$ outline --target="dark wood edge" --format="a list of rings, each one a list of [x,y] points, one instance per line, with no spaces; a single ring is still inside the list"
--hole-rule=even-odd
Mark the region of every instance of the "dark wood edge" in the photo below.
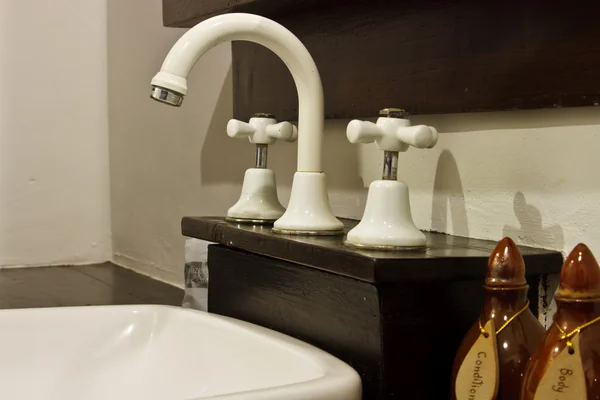
[[[211,217],[204,218],[184,217],[182,221],[182,231],[183,235],[213,242],[250,252],[295,263],[368,282],[379,283],[403,281],[442,280],[450,279],[463,280],[484,279],[488,255],[495,243],[491,241],[487,242],[489,249],[480,249],[483,255],[465,257],[391,258],[378,257],[381,252],[368,252],[345,249],[340,252],[339,243],[344,239],[327,237],[312,237],[309,242],[299,240],[295,237],[271,234],[268,228],[259,227],[252,231],[236,228],[236,225],[227,223],[222,219]],[[533,276],[559,273],[563,260],[561,252],[520,246],[527,265],[527,276]],[[331,243],[337,242],[338,249],[332,248]],[[487,241],[473,240],[478,243]]]

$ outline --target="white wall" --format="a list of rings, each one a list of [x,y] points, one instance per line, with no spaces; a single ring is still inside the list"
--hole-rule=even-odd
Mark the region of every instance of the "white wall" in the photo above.
[[[182,108],[172,108],[153,101],[149,98],[150,80],[159,69],[171,45],[186,31],[182,29],[162,28],[161,0],[108,0],[108,44],[110,143],[113,241],[116,262],[170,282],[181,282],[183,271],[183,251],[184,239],[180,233],[181,216],[193,214],[222,214],[225,204],[231,203],[237,194],[237,183],[214,179],[206,181],[201,174],[207,161],[215,170],[222,168],[225,173],[237,178],[244,170],[235,157],[244,148],[241,143],[233,143],[233,153],[222,152],[206,155],[203,149],[206,142],[216,142],[220,148],[229,141],[226,136],[217,134],[226,123],[232,111],[229,44],[214,49],[197,64],[190,77],[190,93]],[[145,10],[141,19],[140,9]]]
[[[0,8],[0,266],[13,265],[62,264],[104,261],[111,258],[107,112],[106,67],[106,0],[82,1],[60,0],[1,0]]]
[[[166,107],[148,99],[149,83],[171,46],[185,31],[161,27],[161,0],[109,0],[109,62],[111,169],[114,245],[117,261],[162,279],[178,283],[182,282],[184,238],[180,234],[180,218],[185,215],[222,215],[237,199],[244,170],[253,164],[253,147],[246,142],[228,139],[223,129],[232,112],[232,93],[229,45],[217,47],[198,62],[189,79],[190,91],[181,109]],[[595,155],[600,145],[600,108],[580,108],[413,117],[413,122],[435,125],[441,133],[437,147],[432,150],[410,150],[400,158],[399,175],[410,187],[414,218],[419,228],[494,240],[509,235],[520,243],[567,251],[580,241],[586,242],[600,256],[599,206],[600,202],[600,169],[596,168]],[[382,156],[373,145],[350,145],[345,138],[346,120],[326,122],[325,171],[328,175],[332,205],[337,215],[359,219],[362,214],[368,184],[380,176]],[[269,165],[276,171],[282,203],[287,204],[296,155],[296,145],[277,143],[270,153]],[[373,109],[403,105],[374,104]],[[142,19],[138,16],[143,4],[146,10]]]

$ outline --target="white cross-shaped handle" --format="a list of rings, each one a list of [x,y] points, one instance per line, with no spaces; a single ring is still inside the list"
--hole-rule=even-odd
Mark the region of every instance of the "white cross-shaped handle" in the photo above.
[[[411,126],[409,119],[386,117],[379,117],[376,123],[366,121],[356,120],[351,121],[347,128],[347,138],[352,143],[368,143],[375,142],[380,150],[400,152],[405,151],[411,146],[418,148],[433,148],[437,142],[438,135],[436,129],[430,126],[422,125]]]
[[[251,144],[272,144],[277,140],[283,140],[289,142],[294,142],[297,138],[297,127],[288,122],[277,122],[275,118],[265,117],[254,117],[249,120],[249,123],[233,119],[230,120],[227,125],[227,133],[229,137],[236,138],[248,138]]]

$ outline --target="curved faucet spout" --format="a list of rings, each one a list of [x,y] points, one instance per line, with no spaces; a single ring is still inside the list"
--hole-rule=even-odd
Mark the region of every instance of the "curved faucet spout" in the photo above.
[[[160,71],[152,80],[153,88],[151,98],[173,105],[181,105],[182,97],[187,94],[187,76],[198,59],[207,51],[218,44],[227,41],[241,40],[254,42],[263,45],[279,56],[291,72],[297,89],[299,100],[298,141],[298,163],[297,170],[303,172],[322,172],[322,143],[324,115],[322,86],[320,76],[313,59],[301,41],[288,30],[279,24],[266,18],[251,14],[233,13],[211,18],[200,23],[183,35],[173,47],[165,59]]]
[[[293,182],[288,207],[284,214],[274,223],[273,231],[285,234],[318,235],[343,234],[343,225],[334,215],[331,209],[326,188],[325,175],[322,171],[322,149],[324,114],[322,85],[316,65],[304,45],[288,30],[274,21],[256,15],[235,13],[214,17],[202,22],[191,29],[181,37],[168,54],[159,73],[153,78],[151,98],[178,107],[187,93],[187,76],[198,59],[211,48],[224,41],[243,40],[258,43],[271,50],[281,58],[292,74],[297,89],[299,100],[298,143],[298,167]]]

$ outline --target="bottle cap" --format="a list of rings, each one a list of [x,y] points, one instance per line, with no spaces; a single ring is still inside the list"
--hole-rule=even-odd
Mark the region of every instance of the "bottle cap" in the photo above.
[[[525,277],[525,264],[518,248],[512,239],[505,236],[497,245],[491,254],[488,261],[488,265],[485,282],[487,286],[496,287],[514,287],[523,286],[527,284]]]
[[[588,247],[580,242],[572,251],[566,259],[563,265],[560,276],[560,285],[557,297],[576,299],[585,299],[600,298],[600,268],[594,256]]]

